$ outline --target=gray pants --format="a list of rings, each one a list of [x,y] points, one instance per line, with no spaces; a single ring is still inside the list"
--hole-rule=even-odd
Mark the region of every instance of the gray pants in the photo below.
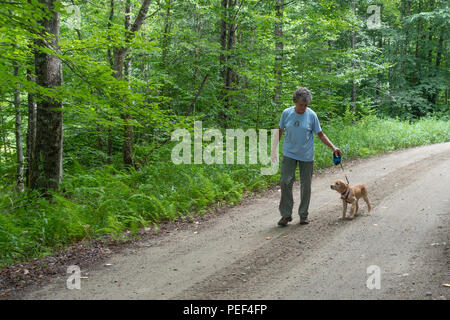
[[[281,171],[280,185],[281,187],[281,198],[279,208],[280,213],[282,217],[291,217],[293,208],[293,193],[292,189],[295,178],[297,163],[299,163],[300,179],[300,195],[301,201],[299,206],[298,213],[301,219],[306,219],[308,216],[308,211],[311,193],[311,185],[314,161],[310,162],[304,162],[283,156]]]

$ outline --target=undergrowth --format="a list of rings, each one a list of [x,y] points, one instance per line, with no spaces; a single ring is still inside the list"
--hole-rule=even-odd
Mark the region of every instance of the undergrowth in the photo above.
[[[260,174],[261,165],[175,165],[169,160],[173,143],[156,150],[151,146],[136,146],[136,160],[146,164],[138,170],[119,169],[114,165],[91,168],[71,158],[65,172],[64,179],[59,192],[55,192],[52,200],[43,199],[37,192],[16,193],[6,182],[13,180],[15,169],[13,165],[1,165],[0,208],[0,267],[47,255],[73,242],[88,239],[100,239],[107,236],[122,240],[125,230],[136,236],[141,227],[153,225],[180,217],[189,219],[193,213],[204,214],[209,206],[216,204],[236,204],[240,202],[245,191],[261,190],[278,181],[280,175],[265,176]],[[346,123],[339,120],[323,124],[324,131],[334,144],[343,150],[343,159],[360,158],[407,147],[450,141],[450,123],[434,119],[424,119],[411,124],[397,120],[368,117],[356,123]],[[315,148],[315,168],[332,166],[331,150],[316,139]],[[152,154],[148,160],[149,149]]]

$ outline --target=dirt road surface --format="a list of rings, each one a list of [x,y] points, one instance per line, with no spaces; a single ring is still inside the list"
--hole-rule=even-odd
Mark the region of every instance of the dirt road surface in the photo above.
[[[276,224],[279,219],[278,207],[280,192],[275,189],[242,205],[231,208],[225,213],[186,229],[140,243],[139,247],[114,255],[106,262],[82,271],[81,290],[68,290],[66,286],[67,275],[56,278],[48,285],[25,293],[23,299],[450,299],[450,288],[443,285],[450,282],[450,142],[405,150],[344,164],[351,184],[366,183],[373,209],[369,216],[364,201],[360,201],[360,216],[351,221],[340,221],[341,205],[339,194],[329,188],[336,179],[345,179],[339,166],[314,175],[310,213],[311,225],[301,226],[296,212],[299,196],[298,181],[294,188],[294,220],[288,227],[280,228]],[[368,266],[378,266],[380,270],[380,289],[368,289],[366,282],[370,275],[367,271]]]

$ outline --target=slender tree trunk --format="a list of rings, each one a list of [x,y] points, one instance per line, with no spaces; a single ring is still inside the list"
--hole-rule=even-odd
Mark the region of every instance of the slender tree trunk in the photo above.
[[[107,141],[107,155],[108,159],[107,161],[110,165],[112,162],[112,155],[113,151],[112,140],[112,131],[111,127],[108,127],[107,136],[108,136]]]
[[[357,91],[357,88],[355,80],[353,80],[352,87],[352,104],[353,112],[356,112]],[[356,33],[355,29],[352,33],[352,51],[354,51],[356,44]],[[352,67],[354,73],[356,65],[354,59],[352,59]],[[352,5],[353,11],[356,16],[356,12],[355,3],[353,0]]]
[[[56,190],[62,180],[63,123],[62,112],[63,105],[61,101],[47,97],[40,97],[37,103],[37,116],[36,123],[37,127],[36,136],[36,146],[31,169],[31,187],[34,189],[39,189],[45,192],[50,189]],[[57,57],[37,49],[35,55],[36,82],[40,86],[44,88],[54,89],[62,85],[62,65],[61,60]],[[58,50],[59,33],[60,31],[59,14],[56,10],[57,0],[39,0],[39,2],[47,8],[51,14],[45,18],[40,22],[46,33],[53,36],[48,42],[41,39],[36,40],[36,47],[48,47],[54,50]]]
[[[220,41],[221,50],[220,54],[220,58],[221,76],[225,84],[226,82],[226,70],[227,70],[226,66],[227,58],[226,53],[227,47],[227,30],[228,8],[228,0],[222,0],[221,4],[222,14],[221,22]],[[221,98],[223,102],[222,110],[219,110],[219,120],[224,126],[228,119],[227,105],[228,105],[227,91],[224,89],[221,90]]]
[[[31,188],[31,167],[34,162],[35,149],[36,143],[36,130],[37,108],[35,97],[33,93],[28,92],[27,95],[28,113],[27,122],[26,145],[26,170],[25,174],[26,178],[26,187]],[[27,81],[31,82],[36,83],[36,79],[34,75],[36,69],[33,67],[34,61],[35,52],[32,39],[30,39],[29,49],[32,55],[29,59],[29,65],[26,70]],[[31,4],[31,0],[28,0],[28,3]]]
[[[134,132],[134,127],[130,124],[131,116],[128,112],[122,113],[122,117],[125,123],[124,128],[125,138],[123,146],[123,160],[125,164],[130,166],[134,166],[134,160],[132,154],[133,150]],[[126,4],[125,13],[125,29],[130,33],[131,27],[131,0],[127,0]],[[131,72],[131,57],[127,56],[128,54],[128,50],[124,55],[124,72],[125,78],[129,83]],[[125,110],[128,109],[128,106],[124,106]]]
[[[193,51],[194,64],[193,69],[194,69],[193,74],[193,83],[197,83],[197,75],[199,71],[198,58],[199,60],[199,51],[197,47],[195,47]],[[201,34],[201,25],[199,21],[198,22],[199,18],[197,14],[196,13],[194,17],[195,25],[195,31],[197,34]]]
[[[111,164],[112,162],[112,151],[113,147],[112,136],[112,130],[111,126],[108,126],[107,135],[107,162]],[[110,13],[108,21],[108,27],[107,25],[108,32],[110,32],[112,27],[112,23],[114,18],[115,12],[115,0],[110,0]],[[114,69],[115,67],[113,52],[109,47],[107,51],[108,59],[111,68]],[[108,35],[107,39],[108,39],[109,42],[112,38]],[[110,118],[108,119],[111,121],[114,119]]]
[[[392,91],[392,84],[393,86],[391,75],[391,68],[387,68],[387,72],[388,86]],[[388,38],[387,42],[388,52],[388,59],[390,60],[392,59],[391,50],[391,42],[389,38]]]
[[[419,49],[421,33],[422,28],[421,27],[421,19],[419,19],[416,23],[417,25],[416,34],[415,57],[415,63],[416,67],[415,68],[415,72],[412,72],[411,75],[410,80],[411,84],[416,85],[420,84],[419,83],[419,76],[418,76],[421,72],[421,68],[422,68],[420,59],[419,58]],[[419,1],[418,4],[418,12],[422,12],[421,5],[421,1]]]
[[[124,144],[122,150],[124,164],[128,166],[134,166],[133,154],[134,127],[130,124],[131,116],[129,113],[126,112],[121,114],[125,122],[124,130],[125,138]],[[127,28],[125,38],[127,45],[134,39],[135,35],[141,28],[144,22],[148,12],[151,0],[144,0],[142,4],[139,12],[132,26],[128,19],[129,15],[128,14],[125,23]],[[114,50],[114,63],[115,79],[123,79],[124,64],[126,57],[129,51],[127,47],[116,47]],[[129,11],[131,7],[131,1],[127,0],[126,11]]]
[[[31,166],[34,161],[35,150],[36,142],[36,127],[37,109],[37,105],[33,93],[28,93],[28,119],[26,145],[27,143],[26,150],[27,161],[26,174],[26,183],[27,187],[30,187],[31,175]],[[35,82],[36,80],[32,75],[32,71],[29,69],[27,69],[27,80],[31,82]]]
[[[7,137],[4,121],[4,116],[1,104],[0,105],[0,123],[2,132],[1,133],[2,140],[4,152],[5,162],[8,162],[7,146],[7,142],[6,135]]]
[[[163,40],[162,43],[162,61],[164,66],[166,66],[167,62],[167,58],[168,50],[170,43],[171,21],[171,14],[172,0],[166,0],[165,3],[166,8],[166,12],[164,22]]]
[[[233,49],[235,42],[237,25],[231,21],[228,27],[227,43],[227,47],[228,57],[227,62],[229,62],[232,58],[230,54]],[[232,90],[233,88],[233,84],[234,72],[229,63],[226,68],[225,81],[225,90],[228,92]],[[228,4],[228,8],[234,8],[236,4],[236,0],[229,0]],[[225,107],[229,109],[230,105],[229,98],[226,99]]]
[[[398,75],[400,80],[399,83],[399,88],[402,88],[408,77],[405,71],[407,52],[408,54],[409,38],[409,29],[407,26],[404,30],[405,34],[405,40],[399,45],[399,49],[401,64],[400,74]],[[400,11],[402,21],[410,14],[410,10],[411,6],[409,0],[402,0],[401,3],[401,13]]]
[[[203,80],[192,102],[189,109],[189,114],[193,109],[194,111],[195,114],[195,104],[197,100],[200,95],[203,88],[209,76],[209,73],[207,73],[203,79]]]
[[[258,95],[256,113],[257,118],[256,119],[256,129],[258,130],[261,126],[260,116],[260,112],[261,106],[263,102],[261,98],[261,94],[262,70],[263,65],[262,62],[262,45],[260,45],[259,50],[259,57],[258,76]]]
[[[221,76],[223,80],[223,88],[221,91],[221,96],[223,103],[222,109],[219,113],[219,118],[222,125],[226,126],[229,119],[228,111],[230,107],[230,103],[229,92],[232,87],[232,68],[228,65],[230,61],[230,53],[233,47],[236,28],[236,26],[231,19],[233,19],[231,12],[237,2],[234,0],[222,0],[221,5],[223,15],[221,21],[220,43],[221,47],[220,61],[221,69]]]
[[[283,0],[276,0],[276,14],[277,20],[275,24],[274,37],[275,35],[275,66],[274,70],[276,86],[275,85],[274,99],[275,111],[281,109],[281,102],[283,83],[283,56],[284,46],[282,38],[283,36]],[[273,116],[275,113],[273,111]]]
[[[79,29],[75,29],[75,30],[77,34],[78,40],[82,41],[80,40],[82,40],[81,30]],[[76,5],[74,0],[71,0],[72,5],[74,6]]]
[[[430,77],[435,75],[433,61],[433,47],[432,43],[433,39],[433,29],[430,25],[429,29],[428,40],[428,45],[430,49],[429,48],[427,56],[428,68],[428,76],[430,76]],[[429,91],[426,91],[426,95],[427,99],[430,103],[433,103],[433,96],[434,94]],[[422,112],[421,113],[422,115],[426,115]]]
[[[222,0],[221,4],[222,8],[222,13],[223,15],[221,21],[220,43],[221,47],[220,59],[221,71],[221,75],[224,80],[225,78],[225,70],[226,58],[225,53],[227,46],[227,41],[226,43],[227,35],[227,19],[228,15],[227,12],[228,4],[228,0]]]
[[[115,12],[114,13],[115,5],[115,0],[111,0],[110,3],[110,14],[109,16],[107,28],[108,32],[111,32],[112,24],[114,18]],[[107,51],[108,57],[108,58],[111,68],[115,67],[114,66],[114,59],[112,51],[109,47]],[[108,41],[111,41],[111,38],[109,34],[107,37]]]
[[[405,60],[407,56],[408,49],[409,43],[409,30],[407,26],[405,29],[405,41],[403,45],[402,60],[401,69],[402,75],[405,79],[406,78],[405,71]],[[403,0],[402,3],[402,12],[403,18],[410,14],[410,2],[407,0]]]
[[[17,161],[17,187],[19,192],[24,192],[24,160],[23,145],[22,126],[21,103],[21,99],[20,95],[21,91],[21,87],[19,83],[15,89],[14,96],[15,118],[16,123],[15,126],[16,149]],[[19,76],[19,67],[17,61],[14,64],[14,75],[17,79]]]
[[[439,66],[440,68],[442,54],[443,48],[443,43],[444,41],[443,36],[443,32],[442,30],[439,39],[435,66],[436,68],[435,75],[438,71],[439,73]],[[437,100],[437,97],[438,93],[436,89],[436,92],[432,94],[431,98],[431,102],[432,104],[436,104]]]
[[[380,87],[382,86],[383,78],[383,73],[377,73],[377,82],[375,92],[377,97],[378,105],[379,107],[380,105],[380,100],[381,92]],[[381,50],[379,51],[383,51],[383,37],[381,34],[378,41],[378,48]]]
[[[162,49],[161,62],[161,67],[167,70],[169,66],[168,60],[167,56],[168,56],[171,37],[170,35],[171,29],[171,16],[172,0],[165,0],[164,7],[166,11],[164,15],[164,24],[162,32],[161,51]],[[162,96],[166,97],[170,97],[170,87],[169,83],[165,82],[164,83],[161,90]],[[165,104],[167,108],[172,108],[172,104],[169,99]]]

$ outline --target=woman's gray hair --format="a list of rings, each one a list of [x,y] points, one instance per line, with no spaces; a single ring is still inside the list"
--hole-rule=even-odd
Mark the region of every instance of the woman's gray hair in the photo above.
[[[310,104],[312,100],[312,95],[310,91],[307,88],[301,87],[294,92],[293,97],[293,102],[296,103],[301,100],[302,101],[308,103],[306,104]]]

